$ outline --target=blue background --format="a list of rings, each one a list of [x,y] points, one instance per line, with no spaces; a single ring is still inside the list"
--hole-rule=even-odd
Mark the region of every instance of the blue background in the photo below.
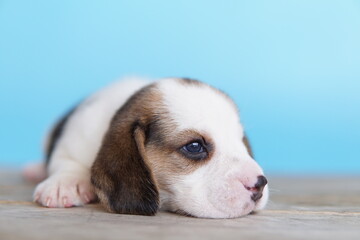
[[[136,75],[153,77],[182,76],[200,79],[222,89],[235,99],[240,108],[242,120],[252,143],[257,159],[268,173],[293,174],[359,174],[360,168],[360,1],[313,1],[212,1],[208,0],[168,1],[72,1],[34,1],[0,0],[0,166],[19,166],[28,162],[42,159],[41,144],[45,132],[61,113],[88,94],[113,80],[125,75]]]

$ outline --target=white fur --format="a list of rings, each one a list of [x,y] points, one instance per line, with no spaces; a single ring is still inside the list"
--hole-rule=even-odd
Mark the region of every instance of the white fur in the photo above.
[[[209,162],[191,174],[182,176],[178,176],[176,183],[172,184],[171,189],[174,193],[170,198],[177,203],[166,207],[170,210],[181,210],[198,217],[225,218],[236,217],[247,214],[254,210],[260,209],[264,207],[268,198],[268,188],[265,186],[262,199],[255,204],[251,199],[252,193],[244,187],[251,187],[256,184],[258,176],[263,175],[263,172],[256,162],[252,159],[242,141],[244,134],[235,105],[226,97],[221,93],[209,87],[193,85],[185,85],[173,80],[164,80],[159,83],[159,87],[164,95],[165,103],[170,114],[176,122],[178,127],[177,131],[188,129],[195,129],[198,131],[207,133],[211,137],[215,144],[215,153]]]
[[[138,90],[149,83],[147,80],[134,78],[116,82],[91,96],[79,106],[77,110],[69,118],[61,137],[58,142],[52,154],[48,170],[49,177],[37,186],[34,193],[34,200],[47,207],[59,207],[78,206],[87,203],[95,198],[94,192],[90,183],[90,169],[100,148],[101,142],[109,126],[111,120],[115,113],[127,100],[132,95]]]
[[[263,175],[261,168],[250,156],[242,140],[244,134],[235,105],[229,99],[219,92],[207,86],[192,84],[182,84],[175,79],[163,79],[157,85],[164,98],[166,107],[177,125],[177,131],[188,129],[194,129],[208,134],[214,142],[215,152],[211,160],[190,174],[177,177],[171,187],[172,193],[166,192],[160,189],[160,197],[163,208],[174,211],[181,210],[198,217],[225,218],[242,216],[254,210],[264,208],[269,194],[266,186],[263,192],[264,197],[255,204],[251,199],[251,192],[245,187],[253,187],[259,175]],[[50,207],[67,207],[75,205],[82,205],[90,201],[95,197],[90,182],[90,169],[99,150],[102,139],[116,110],[136,91],[149,83],[143,80],[132,79],[127,81],[116,82],[95,94],[82,103],[69,119],[65,129],[52,155],[49,167],[49,178],[38,185],[34,194],[34,199],[42,205]]]

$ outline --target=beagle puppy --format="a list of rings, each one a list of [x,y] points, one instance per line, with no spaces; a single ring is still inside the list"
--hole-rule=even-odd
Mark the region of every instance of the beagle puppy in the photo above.
[[[108,211],[123,214],[154,215],[160,209],[201,218],[235,218],[263,208],[268,201],[268,192],[267,181],[260,166],[253,159],[250,147],[239,119],[237,107],[226,94],[204,83],[192,79],[169,78],[153,82],[140,79],[127,79],[115,83],[92,95],[65,115],[55,126],[48,137],[46,152],[47,178],[37,185],[33,197],[36,202],[47,207],[56,208],[80,206],[98,199]]]

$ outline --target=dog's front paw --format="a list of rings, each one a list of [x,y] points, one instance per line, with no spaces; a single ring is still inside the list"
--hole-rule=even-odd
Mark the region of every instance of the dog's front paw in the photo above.
[[[64,173],[51,176],[39,184],[37,186],[33,195],[34,201],[44,206],[52,208],[61,208],[66,207],[81,206],[94,200],[95,196],[93,188],[90,182],[90,178],[86,176],[81,176],[74,173]]]

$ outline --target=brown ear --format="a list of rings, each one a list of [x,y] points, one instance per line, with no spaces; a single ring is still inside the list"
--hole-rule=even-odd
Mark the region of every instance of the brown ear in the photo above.
[[[110,127],[104,138],[102,145],[95,161],[92,167],[91,178],[92,183],[95,187],[95,191],[103,205],[111,212],[125,214],[148,215],[154,215],[157,211],[159,207],[159,193],[153,176],[151,170],[148,165],[145,154],[145,138],[146,126],[144,122],[144,118],[137,116],[141,110],[128,104],[118,111],[111,123]]]

